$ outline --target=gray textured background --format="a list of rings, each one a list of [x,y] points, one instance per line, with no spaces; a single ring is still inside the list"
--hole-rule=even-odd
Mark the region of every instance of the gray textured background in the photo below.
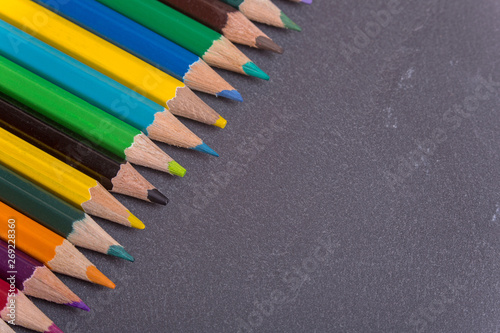
[[[225,131],[185,122],[222,155],[218,159],[193,152],[162,146],[189,171],[183,180],[140,168],[143,174],[169,196],[172,202],[165,208],[123,197],[119,198],[148,225],[145,231],[132,230],[103,222],[104,227],[137,258],[134,264],[82,251],[119,286],[113,291],[65,277],[61,278],[94,309],[91,314],[34,300],[65,332],[459,332],[498,332],[500,328],[500,166],[500,120],[498,114],[500,103],[500,4],[497,0],[400,1],[400,12],[391,16],[381,29],[370,12],[386,10],[394,0],[317,0],[310,6],[275,0],[304,30],[302,34],[261,27],[287,50],[283,56],[242,48],[253,60],[273,77],[270,83],[221,72],[244,95],[245,103],[239,104],[204,96],[205,100],[230,121]],[[368,29],[370,36],[363,39],[358,31]]]

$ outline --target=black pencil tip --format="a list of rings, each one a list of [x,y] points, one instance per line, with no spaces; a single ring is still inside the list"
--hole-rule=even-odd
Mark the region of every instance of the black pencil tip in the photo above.
[[[283,53],[283,48],[278,45],[270,39],[266,37],[262,36],[260,36],[256,38],[256,46],[260,49],[268,50],[281,54]]]
[[[163,205],[166,205],[169,201],[169,199],[158,190],[156,189],[152,189],[154,190],[148,190],[148,198],[151,202]]]

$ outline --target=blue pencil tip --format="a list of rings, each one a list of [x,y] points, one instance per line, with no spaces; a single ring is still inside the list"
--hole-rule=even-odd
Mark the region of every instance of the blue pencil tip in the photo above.
[[[192,149],[197,151],[209,154],[214,156],[219,157],[219,154],[216,152],[206,144],[204,143],[201,144],[193,148]]]
[[[238,91],[234,90],[223,90],[217,94],[217,97],[222,97],[236,101],[241,102],[243,102],[243,99],[241,95]]]

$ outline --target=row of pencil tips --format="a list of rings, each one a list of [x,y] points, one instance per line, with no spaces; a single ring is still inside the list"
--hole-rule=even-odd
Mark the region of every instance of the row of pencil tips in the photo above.
[[[135,259],[90,216],[96,216],[131,228],[144,229],[145,225],[111,194],[118,193],[165,206],[169,199],[137,171],[132,164],[143,166],[181,177],[185,176],[186,170],[151,140],[156,140],[178,147],[217,156],[219,155],[176,117],[182,117],[224,129],[228,122],[195,94],[193,90],[241,102],[243,96],[216,72],[211,66],[266,80],[270,77],[232,43],[280,53],[284,50],[251,21],[298,31],[302,29],[269,0],[0,0],[0,318],[0,333],[14,331],[5,322],[41,332],[63,332],[24,295],[89,311],[89,307],[53,273],[63,274],[113,289],[116,285],[81,253],[76,246],[130,261]],[[313,0],[289,0],[310,4]]]

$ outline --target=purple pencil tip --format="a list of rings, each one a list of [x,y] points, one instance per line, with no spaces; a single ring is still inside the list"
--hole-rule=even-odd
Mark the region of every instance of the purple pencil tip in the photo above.
[[[314,0],[302,0],[302,2],[308,4],[312,4],[312,1]]]
[[[52,324],[48,329],[48,330],[43,333],[64,333],[61,329],[54,324]]]
[[[85,310],[86,311],[90,311],[90,308],[82,301],[77,302],[67,303],[66,305],[81,309]]]

